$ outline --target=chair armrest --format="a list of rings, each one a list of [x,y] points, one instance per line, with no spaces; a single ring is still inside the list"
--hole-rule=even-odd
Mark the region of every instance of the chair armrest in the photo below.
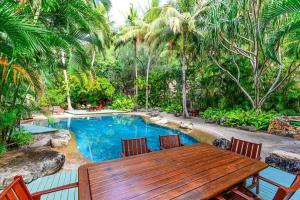
[[[33,199],[35,200],[39,200],[41,196],[47,194],[59,191],[73,188],[78,187],[78,182],[74,183],[61,186],[54,188],[48,189],[43,191],[37,192],[32,194]]]
[[[264,181],[275,186],[279,188],[288,189],[286,187],[273,181],[266,178],[258,175],[258,177],[259,179]]]

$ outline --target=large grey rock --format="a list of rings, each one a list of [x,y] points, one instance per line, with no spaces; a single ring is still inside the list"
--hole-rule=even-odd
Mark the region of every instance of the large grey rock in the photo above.
[[[212,123],[217,123],[217,121],[212,119],[205,119],[205,123],[214,124]]]
[[[179,128],[186,129],[193,129],[193,123],[189,122],[181,122],[179,126]]]
[[[160,108],[152,108],[148,114],[150,117],[156,117],[160,116]]]
[[[217,138],[211,143],[215,146],[223,149],[228,149],[230,146],[230,141],[224,138]]]
[[[277,168],[293,173],[300,171],[300,155],[298,154],[278,150],[273,152],[267,157],[266,156],[265,162],[274,167]]]
[[[65,130],[60,130],[58,133],[54,134],[51,138],[51,146],[54,147],[61,147],[66,146],[68,145],[71,138],[71,133],[70,135],[69,131]]]
[[[54,133],[42,134],[38,134],[34,135],[35,139],[33,143],[28,146],[33,147],[35,148],[38,147],[43,147],[47,146],[58,147],[66,146],[68,145],[71,138],[71,135],[69,131],[67,130],[62,129]]]
[[[32,148],[22,149],[14,151],[9,152],[0,157],[0,188],[7,186],[12,180],[14,176],[19,175],[23,176],[26,183],[28,183],[37,178],[55,173],[60,170],[64,166],[65,158],[64,154],[54,151],[49,148],[45,147],[41,147],[39,148]]]
[[[31,143],[33,144],[28,145],[33,148],[41,147],[50,146],[51,142],[51,138],[50,134],[36,134],[38,135],[34,135],[34,142]]]

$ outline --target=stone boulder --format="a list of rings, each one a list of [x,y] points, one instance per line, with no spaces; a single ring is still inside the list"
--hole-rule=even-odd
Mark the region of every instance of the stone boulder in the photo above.
[[[156,117],[151,117],[150,120],[156,122],[162,120],[162,117],[158,116],[154,116]]]
[[[193,129],[193,123],[189,122],[181,122],[179,126],[179,128],[186,129]]]
[[[228,149],[230,146],[230,141],[224,138],[217,138],[211,143],[215,146],[223,149]]]
[[[174,114],[175,117],[180,117],[181,115],[182,114],[177,112],[175,113]]]
[[[300,116],[287,116],[283,117],[276,117],[272,119],[269,125],[268,129],[268,133],[271,134],[279,135],[281,136],[294,138],[296,139],[300,139],[300,126],[297,126],[293,125],[293,122],[300,122]]]
[[[299,171],[300,171],[300,155],[298,154],[278,150],[273,152],[267,157],[266,156],[265,162],[272,166],[276,168],[283,169],[281,170],[287,171],[291,173],[295,173]]]
[[[151,117],[156,117],[160,116],[160,108],[154,108],[147,114]]]
[[[35,139],[33,143],[28,146],[35,148],[38,147],[50,146],[53,147],[59,147],[66,146],[68,145],[71,138],[71,134],[70,133],[68,130],[61,129],[56,132],[56,133],[38,134],[34,135]]]
[[[58,147],[67,146],[68,145],[70,140],[71,140],[71,135],[68,130],[60,130],[58,133],[54,134],[53,135],[51,138],[50,144],[51,142],[51,147],[56,148],[54,147]]]
[[[218,122],[217,121],[212,119],[205,119],[205,123],[213,124]]]
[[[12,180],[14,176],[19,175],[23,176],[26,183],[28,183],[37,178],[55,173],[60,170],[64,166],[65,158],[64,154],[52,150],[48,147],[40,147],[38,148],[26,148],[9,152],[0,157],[0,188],[7,186]]]
[[[169,121],[165,119],[162,119],[160,120],[156,123],[163,124],[167,124]]]

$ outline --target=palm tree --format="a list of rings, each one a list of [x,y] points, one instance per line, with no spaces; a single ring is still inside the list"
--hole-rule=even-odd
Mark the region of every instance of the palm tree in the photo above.
[[[187,102],[186,79],[186,71],[188,67],[188,45],[192,45],[192,41],[188,39],[194,36],[201,37],[201,34],[199,34],[199,29],[197,29],[197,21],[200,17],[200,15],[205,13],[208,4],[200,1],[181,0],[176,2],[178,3],[174,5],[168,4],[163,7],[159,18],[152,23],[152,29],[153,35],[150,37],[162,37],[161,41],[168,39],[167,41],[171,42],[172,44],[177,43],[181,56],[182,83],[182,105],[183,117],[188,118],[189,116],[187,108]]]
[[[68,106],[68,110],[72,110],[72,107],[69,89],[68,74],[68,68],[76,66],[81,67],[87,66],[86,58],[87,58],[86,52],[84,46],[88,44],[94,44],[100,52],[108,42],[109,28],[106,16],[102,13],[92,8],[90,4],[83,0],[71,1],[65,0],[63,4],[56,2],[58,0],[53,0],[42,4],[41,10],[39,18],[45,25],[57,33],[66,43],[65,48],[60,48],[59,50],[55,50],[58,54],[60,58],[60,63],[63,68],[63,72],[65,79]]]
[[[22,115],[27,109],[24,103],[27,95],[31,90],[35,91],[35,95],[40,95],[42,91],[41,72],[41,67],[38,63],[38,57],[48,52],[48,47],[53,45],[50,40],[57,39],[52,33],[48,31],[40,24],[39,25],[32,23],[32,19],[34,16],[29,13],[26,13],[26,6],[13,1],[4,0],[0,2],[0,75],[1,79],[0,86],[0,125],[1,139],[4,143],[9,139],[13,129],[17,122],[21,119]]]
[[[152,0],[151,3],[149,10],[148,10],[143,19],[144,23],[142,30],[143,30],[145,41],[148,51],[148,58],[146,72],[146,95],[145,93],[146,99],[146,104],[145,102],[146,111],[148,111],[149,105],[149,92],[150,94],[149,87],[149,76],[152,59],[153,54],[153,50],[155,46],[160,46],[156,44],[157,40],[153,39],[151,40],[150,34],[151,36],[151,23],[158,18],[161,12],[161,8],[159,6],[159,0]]]
[[[120,47],[119,46],[131,43],[133,44],[134,59],[135,77],[135,94],[136,100],[138,97],[138,85],[137,81],[138,75],[138,61],[137,54],[139,46],[140,46],[143,39],[143,35],[141,32],[141,20],[138,19],[137,11],[136,10],[131,3],[130,7],[130,11],[128,17],[127,23],[125,26],[121,27],[120,31],[117,35],[116,48]]]

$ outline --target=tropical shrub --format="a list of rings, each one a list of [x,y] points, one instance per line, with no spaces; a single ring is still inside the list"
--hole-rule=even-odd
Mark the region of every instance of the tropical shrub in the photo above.
[[[204,113],[203,111],[202,116],[206,119],[210,119],[218,121],[221,125],[229,126],[233,127],[240,126],[253,126],[258,129],[266,130],[268,128],[270,120],[274,117],[280,115],[279,113],[272,111],[268,112],[251,110],[246,110],[238,109],[240,108],[230,110],[218,109],[209,108]]]
[[[55,123],[55,118],[51,117],[48,117],[47,120],[49,124],[51,124]]]
[[[61,106],[65,104],[66,100],[66,93],[64,89],[62,88],[53,88],[49,90],[48,89],[46,93],[45,92],[45,96],[48,100],[51,105],[54,106]]]
[[[7,151],[5,143],[1,142],[0,143],[0,155],[5,153]]]
[[[112,102],[111,108],[117,110],[121,110],[128,111],[133,109],[136,105],[136,104],[133,98],[130,97],[124,94],[116,94],[118,95],[114,95]]]
[[[171,103],[165,104],[160,107],[162,111],[170,113],[180,113],[182,111],[182,107],[180,103],[177,103],[173,102]]]
[[[12,134],[11,138],[12,142],[13,142],[20,146],[23,145],[29,144],[29,143],[33,138],[32,133],[29,132],[23,129],[19,129],[21,130],[14,130],[14,132]]]
[[[98,77],[93,79],[86,74],[84,73],[80,73],[82,74],[77,74],[77,76],[73,75],[71,75],[70,80],[70,92],[72,100],[75,104],[88,104],[97,105],[100,99],[101,100],[105,100],[110,99],[115,92],[115,89],[108,79]]]
[[[49,107],[51,104],[48,98],[44,95],[44,96],[41,97],[38,102],[38,107],[40,108]]]

